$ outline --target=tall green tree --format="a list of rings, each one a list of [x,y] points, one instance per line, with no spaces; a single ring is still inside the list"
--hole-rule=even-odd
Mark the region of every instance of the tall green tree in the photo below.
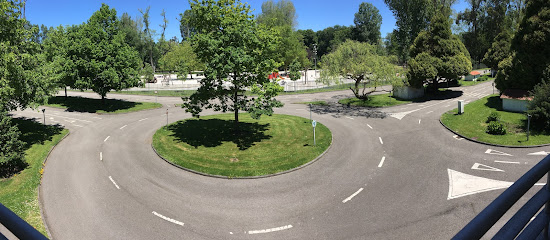
[[[486,52],[483,59],[483,63],[485,64],[493,70],[496,71],[498,70],[498,65],[501,61],[510,56],[510,50],[512,37],[511,30],[506,28],[501,30],[503,31],[497,35],[494,40],[492,44],[490,49]]]
[[[550,64],[548,66],[543,74],[543,78],[541,82],[535,86],[533,90],[529,93],[533,96],[533,100],[529,102],[528,109],[529,107],[528,113],[532,115],[533,128],[537,129],[542,130],[550,134]]]
[[[13,110],[19,108],[33,107],[43,102],[47,96],[52,94],[55,86],[49,81],[50,71],[44,62],[44,56],[41,52],[41,47],[37,42],[32,40],[38,29],[36,26],[26,30],[27,21],[21,17],[21,11],[22,3],[19,1],[0,1],[0,104],[0,108],[7,111]]]
[[[332,82],[340,83],[340,78],[344,77],[354,80],[354,86],[349,88],[357,99],[367,100],[370,93],[374,91],[366,91],[366,83],[373,83],[375,88],[380,85],[385,81],[389,82],[393,81],[396,75],[396,66],[390,63],[388,57],[378,55],[376,46],[351,40],[347,40],[341,44],[332,52],[322,57],[321,65],[323,70],[321,74],[322,81],[327,83]]]
[[[380,14],[378,9],[372,4],[367,2],[360,3],[359,9],[357,13],[355,13],[354,21],[355,27],[357,30],[357,40],[363,42],[367,42],[371,44],[380,44],[381,37],[380,28],[382,21],[382,17]]]
[[[150,28],[150,24],[149,17],[150,6],[148,6],[145,10],[139,9],[139,11],[142,15],[144,29],[143,27],[143,41],[145,44],[147,50],[148,60],[154,73],[156,71],[155,62],[156,64],[156,59],[154,56],[156,52],[157,48],[155,48],[155,44],[154,39],[155,32],[154,30]]]
[[[161,65],[166,70],[172,71],[176,71],[179,78],[186,79],[188,74],[192,74],[192,71],[200,70],[204,70],[204,65],[200,62],[191,45],[188,40],[174,46],[160,61]]]
[[[192,11],[188,9],[183,12],[185,13],[180,13],[180,31],[182,39],[182,41],[186,41],[196,32],[195,28],[191,25],[191,19],[193,18],[192,13]]]
[[[451,33],[450,25],[450,18],[440,11],[432,20],[428,30],[421,32],[415,40],[410,52],[412,58],[409,62],[408,80],[410,85],[416,87],[420,87],[426,82],[434,89],[438,89],[438,82],[443,79],[452,80],[457,80],[460,76],[468,74],[471,69],[471,63],[469,54],[464,45],[457,36]]]
[[[116,10],[109,8],[107,4],[102,4],[101,8],[92,15],[88,21],[79,27],[74,38],[66,51],[66,58],[71,60],[75,64],[67,71],[74,71],[76,72],[68,74],[75,77],[75,87],[79,89],[91,89],[105,99],[107,93],[112,90],[119,90],[140,85],[138,71],[140,63],[138,52],[126,43],[124,33],[120,31],[120,23],[116,15]]]
[[[317,32],[318,45],[317,50],[317,58],[320,59],[326,54],[332,51],[338,46],[342,43],[349,39],[353,39],[353,26],[346,26],[336,25],[334,26],[326,28]]]
[[[283,89],[276,83],[268,80],[268,74],[276,68],[275,63],[268,54],[274,46],[272,36],[268,30],[257,24],[251,12],[249,5],[236,0],[192,0],[190,3],[193,17],[191,24],[196,28],[197,32],[190,40],[199,59],[205,63],[205,78],[201,81],[201,85],[197,91],[189,97],[182,98],[185,103],[181,106],[198,118],[203,108],[224,112],[229,111],[234,112],[236,129],[238,133],[239,111],[246,111],[254,118],[259,118],[262,114],[271,115],[274,107],[281,107],[282,103],[273,98]],[[257,97],[251,98],[243,94],[246,88],[250,88]]]
[[[281,26],[289,26],[293,29],[297,24],[296,18],[296,13],[294,5],[292,1],[286,0],[279,0],[275,2],[272,0],[267,0],[262,3],[262,12],[257,18],[258,23],[266,25],[270,27]]]
[[[511,56],[501,62],[502,67],[497,75],[496,81],[496,87],[502,91],[508,89],[518,89],[531,90],[543,80],[543,72],[550,63],[550,2],[546,0],[532,0],[527,2],[525,16],[520,24],[519,31],[515,34],[511,44]]]

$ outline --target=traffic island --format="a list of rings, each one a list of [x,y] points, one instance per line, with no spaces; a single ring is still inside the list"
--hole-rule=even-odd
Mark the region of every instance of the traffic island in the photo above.
[[[317,123],[315,129],[315,145],[313,137],[313,126],[309,119],[295,116],[275,114],[271,116],[263,116],[258,120],[253,119],[247,114],[239,115],[239,121],[238,131],[235,130],[234,114],[221,114],[202,117],[198,119],[194,118],[182,120],[161,128],[154,134],[152,146],[159,156],[171,164],[192,172],[210,176],[228,178],[253,178],[270,176],[288,172],[308,165],[325,153],[332,143],[332,135],[329,129],[321,123]]]

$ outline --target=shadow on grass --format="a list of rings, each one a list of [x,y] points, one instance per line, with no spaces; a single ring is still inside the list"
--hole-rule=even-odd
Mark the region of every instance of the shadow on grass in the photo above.
[[[52,140],[53,136],[59,134],[64,129],[57,125],[53,126],[49,125],[44,126],[44,125],[38,122],[33,119],[25,118],[14,118],[11,123],[16,125],[21,133],[20,140],[24,142],[23,150],[25,151],[32,147],[32,145],[37,144],[42,144],[47,141]],[[25,161],[16,161],[14,162],[6,162],[0,163],[0,178],[4,178],[12,176],[14,174],[18,173],[30,165]]]
[[[66,98],[63,96],[56,96],[48,99],[48,104],[61,106],[67,108],[67,111],[72,112],[79,112],[96,113],[97,111],[114,112],[121,110],[130,109],[139,105],[142,103],[131,102],[117,99],[105,99],[105,103],[101,99],[97,99],[78,97],[74,97],[70,96]]]
[[[220,145],[224,142],[232,142],[236,144],[240,150],[245,150],[259,142],[266,139],[270,139],[271,135],[266,135],[265,132],[268,128],[269,124],[250,123],[242,122],[239,123],[239,133],[235,135],[234,126],[235,126],[234,121],[230,120],[210,119],[206,120],[198,119],[190,119],[169,126],[168,129],[173,132],[172,136],[178,140],[196,148],[200,146],[209,147],[215,147]]]
[[[502,101],[499,96],[493,96],[488,98],[486,104],[485,102],[485,106],[500,111],[504,110],[502,108]]]

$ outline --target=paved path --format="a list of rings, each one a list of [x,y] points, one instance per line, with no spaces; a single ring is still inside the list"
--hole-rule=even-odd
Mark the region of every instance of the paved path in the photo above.
[[[512,149],[485,146],[455,137],[438,123],[441,113],[456,107],[458,98],[471,101],[490,94],[492,90],[490,83],[484,83],[476,86],[454,89],[458,94],[453,98],[415,103],[378,110],[366,110],[332,105],[327,107],[313,107],[312,112],[313,118],[331,129],[334,141],[331,150],[317,162],[298,171],[274,177],[252,180],[229,180],[206,177],[180,170],[161,160],[151,149],[151,138],[155,131],[166,123],[166,112],[168,108],[168,121],[173,122],[191,116],[173,105],[182,101],[178,98],[158,97],[164,107],[160,109],[117,115],[102,115],[68,112],[47,108],[46,122],[62,124],[71,130],[71,134],[57,146],[50,156],[45,171],[41,193],[41,200],[47,223],[54,239],[449,239],[506,188],[508,183],[514,181],[543,157],[528,153],[546,151],[550,148]],[[308,106],[294,103],[317,100],[333,101],[351,95],[350,91],[337,92],[284,96],[279,97],[286,105],[275,113],[296,115],[309,118]],[[139,101],[155,101],[154,97],[114,95],[108,97]],[[41,113],[26,110],[15,115],[41,118]],[[96,96],[88,93],[70,93],[90,97]]]

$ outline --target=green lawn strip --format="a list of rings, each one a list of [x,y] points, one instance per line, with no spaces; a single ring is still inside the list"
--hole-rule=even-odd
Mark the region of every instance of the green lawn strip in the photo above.
[[[28,120],[14,119],[22,133],[22,140],[26,143],[25,160],[29,166],[18,174],[6,179],[0,180],[0,202],[42,233],[47,236],[43,222],[41,217],[37,193],[37,189],[40,182],[42,165],[49,152],[64,136],[68,134],[68,130],[53,126],[47,126]]]
[[[123,91],[111,92],[114,94],[138,95],[152,96],[173,97],[186,97],[190,96],[195,92],[197,91],[193,90],[157,90],[155,94],[155,90],[146,90],[144,91]]]
[[[284,171],[298,167],[316,158],[330,146],[332,137],[331,132],[319,122],[316,127],[316,135],[317,145],[313,146],[313,133],[310,121],[304,118],[286,115],[263,116],[258,120],[254,120],[247,114],[240,114],[240,135],[235,138],[234,131],[233,114],[222,114],[220,115],[206,116],[199,119],[190,119],[182,120],[160,129],[153,135],[153,145],[159,154],[169,161],[186,168],[209,174],[233,177],[260,176]]]
[[[158,103],[146,102],[133,102],[115,99],[105,99],[105,103],[100,99],[96,99],[80,97],[74,97],[70,96],[66,98],[63,96],[56,96],[48,99],[48,103],[44,106],[67,109],[69,111],[83,112],[96,113],[125,113],[158,108],[162,107],[162,104]]]
[[[404,100],[396,98],[392,96],[391,97],[389,93],[387,94],[371,95],[370,94],[368,100],[364,101],[356,98],[355,97],[351,98],[341,99],[338,102],[345,105],[349,104],[353,106],[370,107],[386,107],[398,105],[411,103],[413,101],[409,100]]]
[[[458,80],[459,87],[460,86],[471,86],[483,83],[485,82],[494,80],[496,78],[492,78],[490,77],[485,81],[474,81]]]
[[[550,143],[550,136],[531,130],[530,134],[530,138],[527,143],[526,138],[527,118],[525,114],[502,111],[501,100],[498,95],[492,95],[470,103],[465,106],[465,113],[461,115],[457,115],[457,109],[447,112],[441,116],[441,121],[448,127],[454,131],[464,136],[483,142],[501,145],[516,146],[523,146],[547,144]],[[501,122],[506,126],[507,132],[505,135],[493,135],[486,133],[488,123],[486,123],[487,117],[493,112],[498,112],[501,117]]]

